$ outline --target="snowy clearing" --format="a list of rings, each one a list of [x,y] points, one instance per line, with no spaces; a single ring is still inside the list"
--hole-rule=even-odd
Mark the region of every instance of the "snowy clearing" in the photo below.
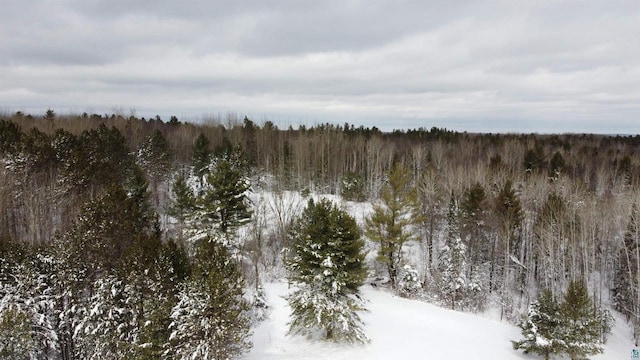
[[[512,349],[510,340],[520,339],[520,329],[505,322],[496,321],[472,314],[453,311],[420,301],[401,298],[386,292],[366,286],[362,287],[362,294],[368,300],[367,307],[370,312],[362,314],[365,325],[365,331],[372,341],[368,345],[341,345],[308,340],[302,337],[286,336],[290,311],[287,303],[283,298],[289,291],[286,283],[267,283],[265,287],[270,308],[269,318],[262,323],[254,330],[253,341],[253,349],[242,358],[246,360],[287,359],[329,360],[352,359],[464,359],[485,360],[508,359],[542,359],[534,355],[525,355]],[[591,358],[618,360],[629,359],[632,346],[629,329],[622,320],[617,319],[616,324],[605,348],[605,353]]]

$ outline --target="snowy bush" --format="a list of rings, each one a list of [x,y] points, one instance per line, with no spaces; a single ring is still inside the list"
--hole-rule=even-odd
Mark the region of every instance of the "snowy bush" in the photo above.
[[[403,268],[401,280],[399,286],[400,295],[411,298],[417,296],[420,291],[422,287],[418,271],[409,265],[405,265]]]

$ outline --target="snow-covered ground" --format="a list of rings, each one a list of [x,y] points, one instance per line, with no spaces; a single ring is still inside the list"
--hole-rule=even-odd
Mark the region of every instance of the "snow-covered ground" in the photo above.
[[[293,359],[323,360],[358,359],[374,360],[379,359],[454,359],[487,360],[524,359],[541,359],[534,355],[525,355],[512,349],[510,341],[520,338],[520,329],[505,322],[495,321],[481,316],[449,310],[420,301],[401,298],[384,291],[365,286],[361,290],[368,302],[367,306],[369,312],[362,315],[371,343],[364,345],[342,345],[308,340],[302,337],[286,336],[290,310],[286,302],[282,297],[288,293],[287,283],[267,283],[265,288],[270,309],[269,318],[263,322],[254,330],[253,341],[253,349],[245,355],[244,360]],[[628,327],[619,319],[606,345],[604,354],[593,356],[592,359],[626,360],[630,358],[632,344]]]

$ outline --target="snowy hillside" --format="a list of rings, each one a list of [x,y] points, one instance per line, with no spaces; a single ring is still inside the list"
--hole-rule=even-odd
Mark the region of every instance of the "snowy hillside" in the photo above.
[[[290,310],[286,302],[282,297],[288,293],[287,283],[268,283],[265,287],[271,309],[269,317],[254,330],[253,341],[253,349],[242,359],[249,360],[287,359],[329,360],[350,359],[385,359],[462,359],[485,360],[508,359],[541,359],[534,355],[525,355],[512,349],[510,340],[519,338],[520,333],[518,328],[507,323],[491,320],[481,316],[444,309],[421,301],[404,299],[368,286],[362,288],[363,295],[368,301],[368,313],[363,314],[367,333],[371,340],[369,345],[339,345],[308,340],[304,338],[286,336]],[[633,343],[629,340],[629,330],[623,322],[618,320],[605,348],[605,353],[591,358],[616,360],[629,359]]]

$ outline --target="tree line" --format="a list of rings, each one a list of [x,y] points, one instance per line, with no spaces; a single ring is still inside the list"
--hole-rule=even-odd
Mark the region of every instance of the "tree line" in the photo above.
[[[55,334],[56,352],[66,359],[88,350],[73,341],[78,328],[99,337],[104,328],[91,328],[91,316],[111,317],[100,309],[119,308],[90,302],[109,299],[109,294],[136,294],[133,309],[122,310],[137,340],[121,338],[119,344],[146,344],[156,355],[171,348],[171,334],[190,325],[177,323],[179,312],[194,298],[210,301],[195,288],[220,286],[217,274],[238,271],[236,289],[245,277],[258,285],[260,273],[292,264],[272,251],[297,246],[292,234],[298,215],[283,196],[285,190],[339,194],[346,201],[370,201],[374,204],[372,215],[360,226],[365,236],[376,244],[378,258],[368,272],[375,283],[387,285],[406,296],[424,297],[455,309],[478,310],[497,298],[504,317],[516,321],[544,290],[560,295],[576,282],[584,283],[595,305],[611,304],[636,326],[640,327],[640,253],[637,214],[640,136],[500,134],[468,134],[436,128],[386,132],[371,128],[326,124],[283,129],[268,121],[260,125],[245,117],[210,118],[200,124],[118,115],[58,115],[49,110],[44,116],[5,113],[0,120],[0,236],[3,252],[3,286],[31,285],[22,288],[54,294],[38,307],[61,311],[41,328],[66,329]],[[254,188],[262,187],[279,194],[281,202],[269,204],[280,219],[272,231],[259,227],[262,211],[256,206],[250,208],[239,194],[249,189],[249,178]],[[25,314],[15,307],[5,320],[13,330],[23,328]],[[71,284],[55,291],[37,281],[58,276]],[[164,286],[165,305],[145,296]],[[158,329],[152,331],[140,326],[157,315]],[[210,254],[235,261],[210,264]],[[254,228],[239,239],[236,230],[240,227]],[[80,301],[86,314],[64,312],[81,308],[73,301]],[[147,330],[159,341],[141,341]],[[13,302],[19,304],[35,297],[34,293]],[[140,279],[128,279],[132,272],[146,274]],[[16,273],[31,274],[28,279],[14,279]],[[19,294],[18,289],[6,288],[2,294]],[[87,323],[70,327],[76,317]],[[132,297],[113,295],[111,302]],[[241,313],[249,304],[238,305]]]

